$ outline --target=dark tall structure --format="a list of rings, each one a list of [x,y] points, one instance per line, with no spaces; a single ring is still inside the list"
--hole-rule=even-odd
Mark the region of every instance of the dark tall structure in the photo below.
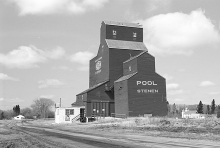
[[[109,116],[113,113],[118,114],[122,114],[128,116],[137,116],[147,114],[151,114],[154,116],[162,116],[167,115],[166,85],[165,79],[155,72],[155,58],[149,54],[147,49],[143,42],[143,29],[141,25],[133,23],[123,23],[108,21],[103,21],[101,27],[100,44],[97,56],[90,60],[90,70],[89,89],[77,95],[76,104],[85,105],[86,111],[86,116],[89,117],[93,114],[104,114],[105,116]]]

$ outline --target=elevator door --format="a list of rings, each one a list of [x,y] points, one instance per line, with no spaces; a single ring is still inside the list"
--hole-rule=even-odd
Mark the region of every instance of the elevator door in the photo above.
[[[104,116],[102,117],[110,116],[109,113],[109,102],[92,102],[91,104],[92,114],[95,116]]]

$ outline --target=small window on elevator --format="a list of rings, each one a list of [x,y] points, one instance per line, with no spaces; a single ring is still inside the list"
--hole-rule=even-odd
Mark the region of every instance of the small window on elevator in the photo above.
[[[133,40],[136,40],[137,34],[136,32],[133,32]]]
[[[117,31],[116,30],[112,30],[113,38],[114,39],[116,39]]]

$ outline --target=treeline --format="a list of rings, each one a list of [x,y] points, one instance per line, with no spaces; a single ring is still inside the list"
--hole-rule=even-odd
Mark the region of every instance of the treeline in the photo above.
[[[197,106],[197,104],[193,105],[176,104],[175,103],[173,104],[169,104],[168,102],[168,116],[177,117],[181,117],[182,115],[182,110],[186,108],[191,111],[196,111],[197,113],[204,114],[209,114],[209,115],[213,114],[217,114],[217,117],[220,118],[220,105],[216,105],[214,98],[211,103],[210,104],[210,105],[203,104],[201,100]]]
[[[21,110],[19,105],[14,106],[11,110],[7,110],[7,111],[0,110],[0,120],[7,119],[11,119],[16,116],[19,115],[23,115],[26,119],[43,118],[54,118],[54,111],[52,111],[52,107],[55,103],[50,99],[44,98],[40,98],[35,100],[34,100],[31,106],[22,109]]]

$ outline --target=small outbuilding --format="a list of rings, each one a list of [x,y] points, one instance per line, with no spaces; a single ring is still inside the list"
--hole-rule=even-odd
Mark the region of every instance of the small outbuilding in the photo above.
[[[194,110],[190,111],[186,108],[186,109],[182,111],[182,118],[189,119],[187,118],[192,119],[201,119],[205,118],[205,115],[203,114],[196,113],[198,112]]]
[[[14,119],[17,120],[21,120],[25,118],[23,115],[17,115],[19,116],[15,116]]]
[[[74,107],[64,107],[56,108],[55,111],[55,123],[71,123],[75,121],[79,120],[79,119],[84,117],[84,113],[85,107],[83,106],[76,106]]]

